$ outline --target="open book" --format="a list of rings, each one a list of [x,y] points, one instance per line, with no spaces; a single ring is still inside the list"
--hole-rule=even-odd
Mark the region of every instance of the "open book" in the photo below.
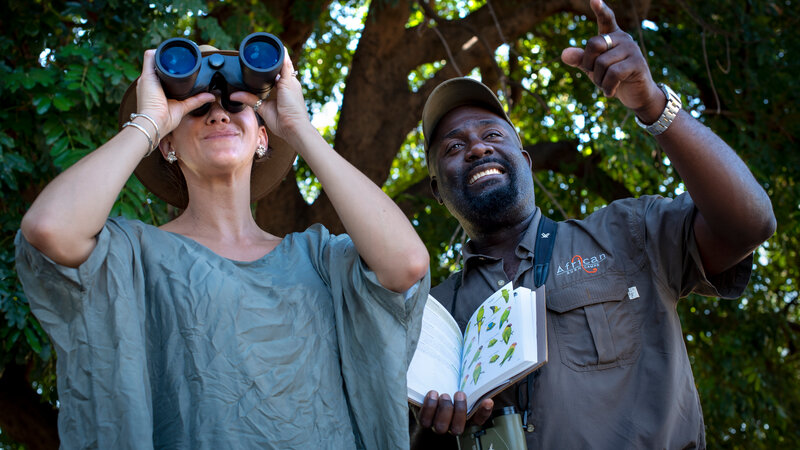
[[[455,320],[441,304],[429,295],[424,311],[420,338],[407,374],[408,396],[409,402],[421,406],[426,394],[431,390],[452,395],[459,390],[466,393],[468,417],[473,413],[473,406],[484,397],[491,397],[547,362],[547,352],[544,291],[543,287],[534,292],[524,287],[513,288],[510,282],[485,300],[471,316],[463,335]]]

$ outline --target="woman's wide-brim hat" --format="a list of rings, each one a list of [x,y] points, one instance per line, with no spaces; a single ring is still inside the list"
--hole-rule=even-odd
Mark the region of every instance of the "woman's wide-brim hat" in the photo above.
[[[188,189],[182,176],[176,176],[175,169],[163,157],[160,151],[156,150],[141,160],[134,173],[144,186],[159,198],[172,205],[184,210],[188,204]],[[266,156],[253,164],[250,182],[250,198],[251,202],[261,199],[274,189],[285,177],[294,163],[297,153],[286,141],[278,137],[267,128],[269,150]],[[137,112],[137,95],[136,90],[138,79],[129,86],[122,99],[118,116],[118,123],[120,127],[129,120],[131,113]],[[202,57],[215,53],[238,56],[238,51],[226,50],[220,50],[203,44],[200,48]]]

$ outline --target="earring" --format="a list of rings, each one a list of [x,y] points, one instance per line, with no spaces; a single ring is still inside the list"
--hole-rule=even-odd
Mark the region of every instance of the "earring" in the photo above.
[[[176,159],[178,159],[174,150],[170,150],[167,154],[166,159],[170,164],[172,164],[178,160]]]
[[[263,145],[258,145],[255,152],[256,158],[256,159],[260,159],[265,157],[267,152],[267,148]]]

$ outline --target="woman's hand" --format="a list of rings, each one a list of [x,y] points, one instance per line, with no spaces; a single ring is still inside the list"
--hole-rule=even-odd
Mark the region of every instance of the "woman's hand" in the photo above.
[[[158,124],[160,134],[162,138],[175,129],[186,114],[206,103],[215,101],[214,95],[208,92],[200,93],[182,101],[167,99],[155,70],[155,50],[149,48],[144,55],[142,72],[137,83],[137,112],[148,115]]]
[[[260,105],[257,111],[265,121],[270,132],[283,139],[288,140],[294,135],[301,132],[307,125],[311,125],[304,99],[301,86],[290,57],[285,49],[284,63],[276,82],[269,95]],[[230,99],[252,106],[259,100],[256,95],[243,91],[232,93]]]
[[[384,287],[395,292],[405,292],[425,276],[428,270],[429,258],[426,248],[404,214],[382,190],[329,146],[310,121],[299,83],[289,56],[286,52],[280,76],[267,100],[260,103],[257,111],[265,121],[271,135],[283,139],[297,151],[317,177],[351,238],[359,254]],[[253,106],[257,104],[258,98],[250,92],[237,92],[230,95],[231,100]]]

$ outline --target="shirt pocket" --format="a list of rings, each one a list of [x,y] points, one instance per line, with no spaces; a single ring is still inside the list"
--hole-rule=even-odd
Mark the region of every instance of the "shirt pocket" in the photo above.
[[[636,310],[636,300],[629,300],[625,275],[605,273],[602,277],[597,277],[570,284],[547,293],[546,302],[555,331],[558,349],[562,363],[576,371],[592,371],[627,365],[636,360],[641,349],[640,320]]]

